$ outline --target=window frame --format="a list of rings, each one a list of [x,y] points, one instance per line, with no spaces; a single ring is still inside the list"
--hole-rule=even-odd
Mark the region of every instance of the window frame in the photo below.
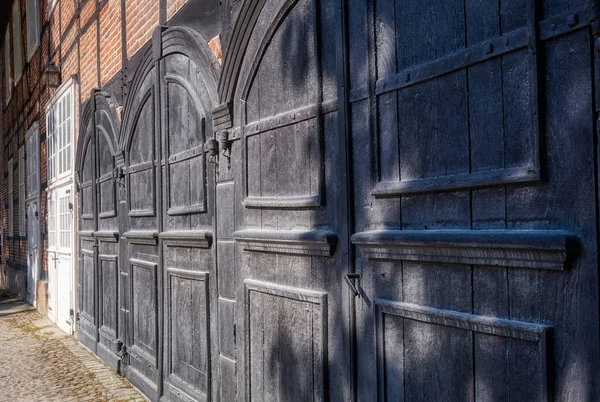
[[[57,189],[52,191],[48,192],[47,199],[47,232],[48,250],[56,253],[57,247],[57,238],[56,215],[56,199]]]
[[[25,152],[25,146],[23,145],[19,148],[18,155],[18,202],[19,224],[19,236],[26,236],[27,227],[26,222],[26,211],[25,206],[26,190],[25,163],[26,165]]]
[[[73,211],[70,207],[73,202],[73,196],[72,192],[67,186],[67,190],[64,195],[60,193],[63,188],[54,190],[55,196],[55,251],[66,253],[72,253],[73,249],[73,226],[74,222],[72,218]]]
[[[47,107],[46,114],[46,118],[47,136],[46,140],[47,170],[47,181],[48,185],[53,184],[71,176],[73,174],[75,137],[75,96],[76,94],[74,81],[70,80],[57,92]],[[63,102],[69,96],[69,100],[68,111],[70,114],[68,118],[69,122],[67,126],[65,126],[67,119],[59,124],[60,115],[63,110],[62,108]],[[64,127],[68,127],[70,131],[69,139],[70,143],[62,147],[60,146],[62,139],[60,129]],[[64,157],[63,163],[68,160],[69,164],[69,168],[60,173],[61,150],[65,150]],[[66,151],[67,146],[69,152]]]
[[[12,70],[10,52],[11,54],[10,22],[6,28],[4,44],[4,72],[6,76],[5,82],[6,94],[5,100],[7,105],[10,101],[12,96],[12,87],[13,83],[12,78]]]
[[[9,237],[14,236],[14,161],[12,157],[8,162],[8,203],[9,209],[8,214],[9,214],[8,218],[9,234],[8,232]]]
[[[39,46],[40,42],[40,5],[39,0],[26,0],[26,13],[27,35],[27,62],[31,61],[32,58]],[[34,41],[30,42],[33,37]]]
[[[36,121],[30,128],[26,136],[26,143],[25,141],[27,159],[26,164],[26,199],[27,201],[39,195],[40,189],[40,167],[39,158],[40,152],[39,139],[39,123]],[[31,158],[37,156],[37,163]],[[36,165],[37,169],[32,168]]]
[[[12,9],[12,16],[11,20],[12,32],[13,57],[14,79],[14,85],[18,84],[21,80],[24,66],[23,59],[22,22],[22,16],[20,4],[20,1],[14,1]]]

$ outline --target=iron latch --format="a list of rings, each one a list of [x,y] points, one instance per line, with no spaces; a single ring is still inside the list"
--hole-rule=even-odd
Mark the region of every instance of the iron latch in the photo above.
[[[355,297],[360,297],[360,292],[355,282],[355,281],[360,280],[361,276],[361,274],[357,273],[349,273],[344,276],[345,281],[350,288],[353,293],[354,293]]]

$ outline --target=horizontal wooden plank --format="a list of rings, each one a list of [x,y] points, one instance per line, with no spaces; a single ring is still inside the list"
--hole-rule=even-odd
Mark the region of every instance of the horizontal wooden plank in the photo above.
[[[250,279],[245,279],[244,282],[246,294],[253,291],[290,299],[309,302],[325,306],[327,294],[323,292],[310,290],[303,288],[298,288]]]
[[[307,230],[303,231],[289,230],[244,230],[233,233],[233,238],[240,243],[245,251],[254,251],[283,254],[326,256],[330,256],[334,254],[338,239],[337,235],[334,232],[326,230]]]
[[[158,231],[128,231],[123,234],[123,237],[129,241],[129,243],[138,244],[147,244],[156,245],[158,241]]]
[[[251,123],[245,126],[244,127],[244,134],[248,137],[279,128],[294,124],[296,124],[309,119],[316,118],[318,111],[318,104],[314,104],[286,112],[281,113],[271,117]]]
[[[589,13],[585,7],[581,7],[570,11],[547,19],[540,22],[538,26],[539,32],[539,36],[541,40],[546,40],[572,32],[589,26]]]
[[[104,241],[110,241],[112,240],[117,241],[119,237],[119,232],[117,231],[95,231],[94,233],[93,231],[93,236],[97,238],[100,238]]]
[[[535,342],[545,341],[547,333],[552,327],[546,325],[479,315],[429,307],[408,303],[395,302],[387,300],[375,299],[375,304],[380,313],[393,315],[417,321],[462,329],[475,332]]]
[[[207,248],[211,247],[214,235],[212,231],[198,230],[191,230],[187,231],[181,230],[183,231],[169,231],[160,233],[158,238],[162,239],[167,247],[186,247]]]
[[[465,68],[518,50],[528,46],[531,38],[529,32],[530,28],[524,27],[508,33],[479,43],[441,58],[405,69],[402,71],[383,78],[377,81],[376,86],[376,93],[377,95],[407,87],[451,73]]]
[[[394,260],[434,262],[543,269],[560,270],[564,269],[568,262],[575,258],[579,249],[579,243],[575,236],[567,232],[556,230],[394,230],[376,230],[354,234],[351,239],[353,244],[357,245],[368,258],[375,260]]]
[[[173,163],[180,162],[190,159],[194,157],[201,156],[206,152],[204,144],[198,146],[190,148],[176,154],[169,156],[169,163]]]
[[[127,173],[131,174],[148,170],[156,166],[156,163],[153,161],[148,161],[146,162],[141,163],[134,165],[132,165],[127,168]]]
[[[206,209],[203,202],[202,204],[189,206],[184,206],[172,207],[167,210],[167,215],[172,216],[177,216],[193,214],[203,212],[206,210]]]
[[[247,197],[243,202],[244,206],[248,208],[263,208],[284,209],[307,208],[318,207],[321,205],[320,201],[320,197],[315,195],[316,196],[291,196],[269,197]]]
[[[429,192],[434,191],[440,191],[475,188],[516,183],[540,181],[540,173],[539,168],[531,167],[513,168],[480,172],[456,174],[447,176],[389,182],[381,182],[377,183],[371,193],[376,196],[388,196]]]
[[[201,271],[194,271],[186,270],[175,268],[167,268],[167,276],[172,276],[179,277],[185,279],[200,281],[207,281],[209,273]]]

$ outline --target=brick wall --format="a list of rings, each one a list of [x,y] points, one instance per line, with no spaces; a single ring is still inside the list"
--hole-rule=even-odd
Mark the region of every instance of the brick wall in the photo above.
[[[170,20],[185,4],[189,1],[187,0],[167,0],[167,20]]]
[[[42,250],[41,254],[43,270],[47,270],[46,199],[47,174],[46,149],[46,108],[56,91],[47,87],[44,73],[49,65],[53,64],[61,68],[63,82],[74,76],[79,85],[80,98],[77,106],[80,111],[80,105],[88,100],[92,88],[107,85],[119,79],[123,64],[122,33],[122,20],[125,16],[126,36],[126,58],[132,58],[151,38],[153,30],[159,23],[159,0],[126,0],[123,11],[121,0],[59,0],[51,11],[52,0],[40,0],[40,45],[29,63],[25,63],[21,80],[13,86],[11,100],[6,104],[6,71],[3,54],[0,58],[1,81],[0,86],[0,227],[4,232],[4,244],[0,256],[0,288],[8,286],[19,292],[23,293],[27,259],[27,238],[18,236],[18,203],[14,208],[15,237],[8,238],[8,185],[8,159],[15,158],[14,182],[18,184],[17,159],[18,149],[25,144],[25,135],[33,123],[38,121],[40,129],[40,178],[42,191],[40,195],[40,222],[45,223],[42,227]],[[21,3],[22,28],[24,56],[27,57],[27,27],[26,0],[15,0]],[[185,4],[187,0],[168,0],[166,13],[170,18]],[[14,202],[18,202],[18,191],[14,191]],[[4,32],[0,32],[0,41],[4,41]],[[14,67],[10,73],[14,77]]]
[[[126,27],[127,49],[127,56],[130,58],[147,42],[151,39],[153,29],[158,25],[159,19],[159,3],[155,0],[139,0],[135,1],[130,1],[126,2]]]

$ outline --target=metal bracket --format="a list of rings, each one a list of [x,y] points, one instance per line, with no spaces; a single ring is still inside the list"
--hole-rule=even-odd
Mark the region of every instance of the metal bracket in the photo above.
[[[361,274],[357,273],[349,273],[344,276],[345,281],[346,283],[350,288],[356,297],[360,297],[361,294],[355,283],[356,279],[360,281],[361,277]]]
[[[116,339],[116,350],[117,348],[116,354],[121,360],[124,364],[128,364],[128,352],[127,347],[120,339]]]
[[[113,181],[119,185],[125,187],[123,180],[124,179],[126,175],[125,168],[122,166],[118,166],[114,168],[113,173]]]
[[[217,133],[217,140],[219,144],[219,149],[222,155],[226,158],[228,163],[228,167],[230,167],[231,147],[231,142],[229,138],[229,133],[226,129]]]

